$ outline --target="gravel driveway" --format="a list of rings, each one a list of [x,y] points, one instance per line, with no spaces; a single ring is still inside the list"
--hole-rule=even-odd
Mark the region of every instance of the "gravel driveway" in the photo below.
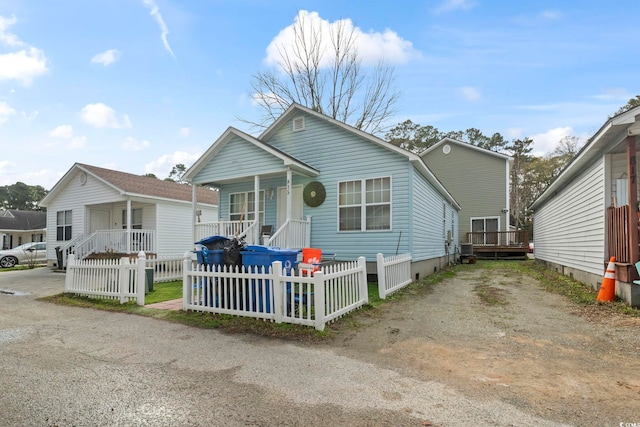
[[[365,327],[339,330],[334,340],[325,344],[299,345],[251,336],[232,336],[137,316],[55,305],[35,300],[36,296],[62,292],[64,276],[45,269],[0,273],[0,290],[20,291],[27,295],[0,294],[0,426],[196,426],[229,425],[461,426],[478,425],[496,426],[615,425],[640,421],[639,338],[637,322],[595,323],[584,320],[561,298],[541,292],[531,280],[490,275],[487,283],[504,290],[507,305],[487,306],[480,303],[473,289],[488,277],[479,269],[466,272],[435,286],[433,290],[388,304],[374,316],[358,316]]]

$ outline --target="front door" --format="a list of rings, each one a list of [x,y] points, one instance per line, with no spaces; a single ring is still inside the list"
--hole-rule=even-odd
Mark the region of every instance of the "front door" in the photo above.
[[[496,217],[492,218],[472,218],[471,223],[473,235],[473,239],[472,243],[478,245],[493,245],[498,244],[499,218]]]
[[[303,219],[303,189],[302,185],[292,186],[292,201],[291,218],[299,220]],[[279,187],[277,195],[277,229],[286,221],[286,212],[287,202],[286,195],[287,197],[286,187]]]
[[[89,209],[90,221],[90,227],[89,234],[99,230],[109,230],[111,221],[110,218],[110,211],[106,210],[94,209]]]

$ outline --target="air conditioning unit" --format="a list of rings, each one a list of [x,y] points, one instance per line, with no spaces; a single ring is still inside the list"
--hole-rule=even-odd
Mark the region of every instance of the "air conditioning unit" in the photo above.
[[[473,254],[473,244],[471,243],[461,243],[461,256],[472,256]]]

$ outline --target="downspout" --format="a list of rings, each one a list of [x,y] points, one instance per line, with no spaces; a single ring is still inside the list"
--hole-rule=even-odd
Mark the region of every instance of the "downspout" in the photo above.
[[[197,188],[195,183],[192,183],[192,237],[191,241],[194,242],[196,241],[196,223],[197,201]]]

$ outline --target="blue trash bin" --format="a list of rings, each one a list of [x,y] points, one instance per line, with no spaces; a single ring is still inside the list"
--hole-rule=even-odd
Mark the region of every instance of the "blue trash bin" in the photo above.
[[[262,267],[263,266],[267,269],[275,261],[281,261],[285,271],[289,272],[296,267],[299,250],[287,249],[282,249],[278,247],[258,245],[249,245],[241,252],[242,258],[242,264],[247,267],[254,266]],[[255,311],[272,313],[271,300],[271,284],[267,282],[263,287],[261,278],[257,280],[253,279],[251,283],[253,297],[253,301],[248,301],[249,306]],[[263,288],[265,293],[263,296]]]
[[[223,260],[224,254],[224,247],[231,240],[223,236],[211,236],[194,243],[200,246],[199,250],[195,250],[198,264],[210,266],[208,268],[213,270],[218,269],[224,264]],[[203,279],[200,285],[204,287],[204,305],[212,307],[215,306],[219,306],[218,296],[214,299],[213,291],[209,290],[216,284]]]

